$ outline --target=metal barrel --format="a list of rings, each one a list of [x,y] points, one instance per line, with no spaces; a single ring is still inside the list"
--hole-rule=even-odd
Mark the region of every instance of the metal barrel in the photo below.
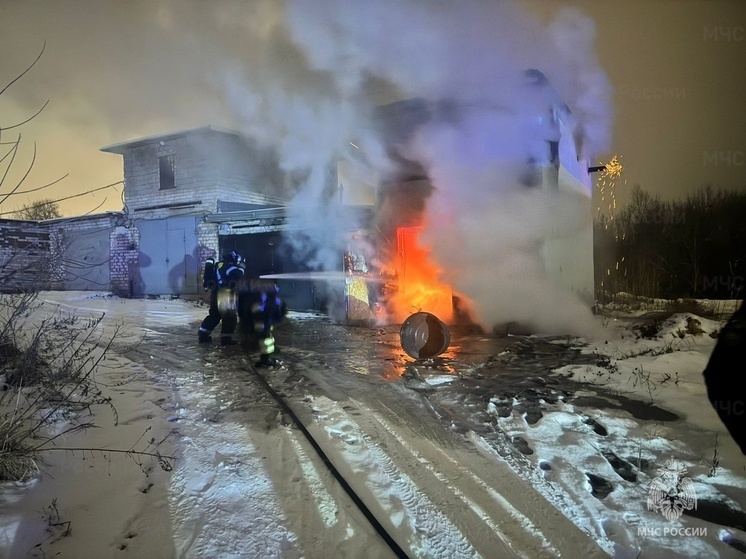
[[[450,332],[448,326],[430,312],[419,312],[410,316],[403,322],[400,332],[400,339],[402,347],[409,356],[415,359],[427,359],[435,357],[443,353],[450,346]]]

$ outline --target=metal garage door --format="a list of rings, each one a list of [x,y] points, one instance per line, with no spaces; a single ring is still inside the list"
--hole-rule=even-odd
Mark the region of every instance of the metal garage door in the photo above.
[[[198,284],[199,266],[196,227],[196,216],[186,216],[155,220],[138,221],[136,225],[140,233],[140,256],[139,260],[140,276],[139,295],[190,294],[198,294]]]
[[[109,238],[111,229],[107,227],[97,230],[89,230],[79,231],[69,230],[64,233],[63,261],[64,275],[64,290],[106,291],[110,289],[110,245]]]

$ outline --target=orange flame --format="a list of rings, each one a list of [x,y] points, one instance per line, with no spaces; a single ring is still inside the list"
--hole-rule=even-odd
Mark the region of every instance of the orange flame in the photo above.
[[[445,284],[440,280],[441,271],[430,258],[430,251],[423,247],[419,238],[424,227],[414,226],[412,227],[398,227],[397,232],[398,257],[396,262],[397,280],[397,288],[390,301],[394,318],[402,321],[415,312],[430,312],[448,324],[453,318],[453,292],[451,286]]]

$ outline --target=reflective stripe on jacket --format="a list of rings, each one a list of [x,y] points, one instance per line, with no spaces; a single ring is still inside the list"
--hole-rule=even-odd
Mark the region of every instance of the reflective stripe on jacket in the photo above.
[[[227,265],[223,262],[219,262],[216,268],[217,286],[227,286],[231,283],[234,283],[240,280],[244,275],[244,270],[234,264]]]

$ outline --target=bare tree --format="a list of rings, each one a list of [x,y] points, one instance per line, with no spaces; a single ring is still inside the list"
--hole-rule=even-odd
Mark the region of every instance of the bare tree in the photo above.
[[[705,185],[682,200],[666,202],[637,188],[633,189],[631,201],[613,220],[597,219],[594,225],[594,238],[599,300],[623,290],[639,296],[663,298],[737,298],[742,296],[746,270],[746,194],[740,192],[717,190]]]
[[[0,249],[0,480],[26,480],[39,475],[43,456],[52,452],[86,451],[108,457],[115,453],[128,456],[145,472],[142,462],[145,458],[155,459],[163,470],[171,469],[173,457],[161,454],[158,448],[161,443],[151,438],[143,449],[79,448],[64,447],[61,443],[66,435],[96,426],[91,411],[94,406],[109,408],[114,413],[115,425],[118,417],[113,402],[96,379],[96,372],[101,362],[111,353],[119,335],[119,327],[111,334],[98,327],[103,317],[82,319],[50,308],[37,298],[38,290],[45,288],[52,262],[58,263],[60,257],[51,254],[48,244],[38,243],[45,225],[24,223],[15,228],[23,233],[15,238],[4,230],[0,235],[4,244]],[[20,127],[36,117],[46,104],[21,122],[5,125],[0,121],[0,205],[13,196],[25,195],[48,188],[60,180],[32,188],[20,188],[30,174],[36,159],[36,144],[28,164],[21,169],[20,179],[11,181],[11,168],[19,163],[22,135],[16,132],[6,141],[7,132]],[[58,201],[47,198],[25,205],[18,211],[0,212],[0,216],[13,215],[28,220],[39,221],[60,216]],[[36,59],[23,71],[5,85],[0,84],[0,97],[33,67],[42,55],[43,47]],[[63,417],[65,422],[59,429],[48,427]],[[107,185],[89,191],[103,190],[114,185]]]
[[[36,202],[24,205],[13,215],[18,219],[36,221],[40,221],[62,217],[61,215],[57,201],[50,199],[43,199]]]
[[[0,156],[0,163],[4,164],[5,168],[0,171],[0,189],[5,186],[5,180],[18,155],[22,137],[20,133],[12,141],[5,141],[5,135],[7,131],[19,128],[32,120],[48,105],[48,100],[31,116],[20,122],[9,124],[0,123],[0,146],[10,145],[11,147]],[[35,162],[36,156],[36,146],[34,143],[33,153],[30,163],[18,182],[7,192],[0,194],[0,204],[4,203],[10,196],[25,193],[19,190],[22,185],[31,172]],[[0,97],[15,83],[34,67],[41,57],[45,49],[46,43],[45,43],[35,60],[24,70],[4,86],[0,91]]]

